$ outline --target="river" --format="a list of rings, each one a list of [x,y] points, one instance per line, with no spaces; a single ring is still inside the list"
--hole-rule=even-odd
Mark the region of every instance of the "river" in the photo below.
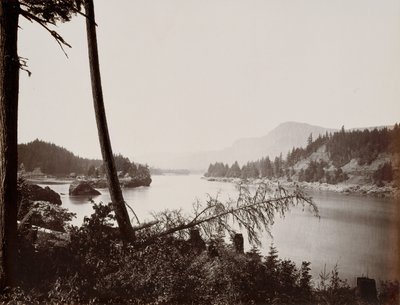
[[[377,280],[395,279],[395,268],[399,263],[398,230],[399,229],[394,200],[340,194],[329,192],[311,192],[320,212],[320,218],[314,217],[310,212],[297,208],[292,209],[284,219],[277,218],[272,228],[272,238],[267,234],[263,234],[261,250],[263,254],[267,253],[272,242],[277,249],[281,258],[287,258],[293,260],[299,266],[302,261],[310,261],[314,280],[318,279],[318,276],[325,266],[328,272],[337,264],[339,271],[339,275],[347,280],[349,284],[354,285],[357,276],[368,276]],[[199,176],[189,175],[187,176],[153,176],[153,181],[150,187],[142,187],[134,189],[125,189],[123,193],[126,201],[133,208],[140,219],[151,219],[151,212],[167,209],[181,208],[186,211],[190,212],[194,200],[206,201],[208,195],[213,196],[218,195],[221,200],[236,197],[237,193],[235,186],[231,183],[206,181]],[[77,218],[73,220],[73,225],[81,225],[84,216],[90,215],[93,211],[87,197],[68,197],[68,184],[57,184],[48,186],[60,194],[64,207],[77,214]],[[107,189],[99,189],[102,195],[92,198],[97,202],[110,202],[110,197]],[[245,240],[245,249],[252,247]]]

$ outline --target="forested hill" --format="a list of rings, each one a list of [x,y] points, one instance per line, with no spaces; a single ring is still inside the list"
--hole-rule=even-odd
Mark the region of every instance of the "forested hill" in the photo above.
[[[324,182],[332,184],[348,180],[354,182],[365,183],[372,182],[378,184],[393,181],[394,171],[398,170],[398,164],[394,164],[393,154],[398,154],[400,145],[400,128],[397,123],[393,128],[381,128],[347,131],[343,128],[339,131],[332,133],[328,133],[315,139],[310,134],[306,148],[294,148],[287,154],[285,158],[281,155],[272,159],[266,156],[256,161],[248,162],[241,167],[236,161],[230,166],[221,162],[210,165],[205,176],[210,177],[260,178],[284,178],[291,180],[313,182]]]
[[[82,158],[75,155],[66,149],[51,143],[48,143],[37,139],[26,144],[18,144],[18,158],[19,168],[23,164],[24,169],[29,172],[37,168],[40,168],[42,172],[46,174],[59,176],[64,175],[68,175],[73,172],[77,174],[86,174],[90,166],[98,167],[102,164],[101,160],[97,160]]]
[[[19,168],[23,169],[27,172],[31,172],[40,167],[41,172],[48,175],[61,176],[67,176],[73,172],[77,175],[100,176],[102,175],[102,160],[82,158],[75,155],[66,149],[51,143],[45,142],[37,139],[32,142],[18,145],[18,158]],[[128,161],[129,159],[120,155],[115,155],[116,169],[124,174],[128,174],[132,177],[136,176],[139,174],[150,176],[149,169],[145,166]]]

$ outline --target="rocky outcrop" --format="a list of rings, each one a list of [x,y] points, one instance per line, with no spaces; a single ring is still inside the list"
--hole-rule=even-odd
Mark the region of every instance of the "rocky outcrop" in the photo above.
[[[19,223],[19,227],[29,226],[33,225],[42,228],[48,229],[53,231],[64,232],[66,231],[66,224],[73,218],[75,214],[68,211],[68,210],[56,205],[50,203],[46,201],[35,201],[29,203],[29,207],[26,208],[27,212],[19,217],[20,221]]]
[[[150,186],[150,185],[152,181],[151,177],[147,176],[142,176],[144,177],[124,178],[119,179],[120,183],[121,186],[125,188],[133,188],[143,186]],[[87,182],[93,187],[96,188],[107,188],[108,186],[107,181],[104,179],[100,179],[96,180],[91,180]]]
[[[150,186],[152,180],[150,177],[146,176],[147,177],[136,177],[121,181],[120,182],[123,187],[128,188],[133,188],[143,186]]]
[[[33,184],[29,184],[23,183],[20,187],[20,195],[23,200],[36,201],[46,201],[51,203],[52,204],[57,205],[61,205],[62,203],[60,195],[48,187],[43,188],[37,185]]]
[[[107,180],[105,179],[97,179],[93,180],[89,180],[88,183],[94,188],[106,188],[108,187]]]
[[[89,182],[85,181],[74,181],[70,186],[69,191],[69,195],[74,196],[84,195],[89,196],[94,196],[101,195],[101,193],[95,189],[93,187]]]

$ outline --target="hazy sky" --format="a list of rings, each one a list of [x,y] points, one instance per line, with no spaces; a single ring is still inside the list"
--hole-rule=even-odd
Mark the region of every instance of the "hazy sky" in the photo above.
[[[400,122],[400,0],[140,0],[95,0],[95,6],[104,96],[114,151],[122,153],[131,158],[151,152],[177,152],[216,149],[228,146],[238,138],[264,135],[283,121],[299,121],[332,128],[370,126]],[[84,157],[99,157],[100,153],[91,94],[87,54],[85,22],[82,17],[76,17],[72,22],[58,26],[58,30],[73,47],[67,50],[69,60],[65,57],[55,41],[40,26],[20,19],[19,55],[29,59],[28,64],[32,77],[21,71],[19,130],[19,142],[26,142],[38,138],[63,146]]]

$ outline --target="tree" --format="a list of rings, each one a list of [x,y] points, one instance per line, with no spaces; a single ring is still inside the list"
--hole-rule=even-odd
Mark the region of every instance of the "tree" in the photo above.
[[[87,16],[86,21],[88,48],[92,89],[93,99],[100,145],[111,198],[114,210],[121,235],[126,240],[134,239],[134,231],[131,223],[129,217],[118,178],[114,159],[109,135],[105,110],[102,90],[97,41],[95,18],[93,0],[85,0],[85,11]]]
[[[114,160],[117,172],[120,171],[124,174],[129,173],[131,170],[131,163],[129,159],[130,158],[124,157],[120,154],[116,154],[118,155],[114,155]]]
[[[230,199],[226,202],[222,202],[218,198],[209,198],[204,206],[198,201],[193,206],[194,216],[188,218],[181,210],[165,211],[155,215],[155,221],[149,225],[158,225],[155,229],[156,233],[143,243],[148,244],[157,239],[156,238],[196,227],[200,229],[203,233],[211,238],[217,233],[227,232],[232,236],[237,231],[233,224],[238,224],[239,228],[246,231],[249,242],[260,246],[261,242],[259,235],[260,231],[264,231],[271,235],[271,228],[277,215],[283,217],[293,207],[297,205],[307,206],[315,216],[319,216],[318,208],[311,198],[305,194],[303,190],[297,186],[293,189],[289,191],[279,185],[275,186],[267,182],[260,182],[253,193],[248,185],[239,183],[238,188],[239,194],[237,200]]]
[[[17,129],[18,107],[19,75],[20,64],[17,50],[18,28],[19,11],[20,7],[18,1],[6,0],[1,0],[0,3],[0,289],[13,282],[15,265],[17,228],[17,169],[18,165],[17,154]]]
[[[0,127],[0,233],[0,288],[13,283],[13,273],[15,254],[15,246],[17,234],[17,224],[16,220],[17,208],[17,172],[18,160],[17,137],[18,102],[19,80],[19,69],[26,70],[26,61],[19,57],[17,49],[18,31],[18,23],[20,14],[27,19],[36,22],[46,29],[55,39],[62,49],[63,45],[69,46],[56,31],[49,29],[48,24],[54,25],[59,21],[69,21],[73,12],[79,12],[79,1],[69,0],[37,0],[33,1],[23,0],[0,0]]]
[[[87,175],[89,177],[95,177],[96,175],[96,169],[94,165],[92,165],[88,168]]]
[[[230,168],[227,173],[227,177],[230,177],[237,178],[241,176],[241,170],[239,165],[237,161],[235,161]]]
[[[283,165],[282,156],[278,157],[275,157],[274,162],[274,174],[276,178],[279,178],[283,176]]]
[[[307,139],[307,145],[311,145],[313,142],[313,136],[311,132],[309,136]]]

